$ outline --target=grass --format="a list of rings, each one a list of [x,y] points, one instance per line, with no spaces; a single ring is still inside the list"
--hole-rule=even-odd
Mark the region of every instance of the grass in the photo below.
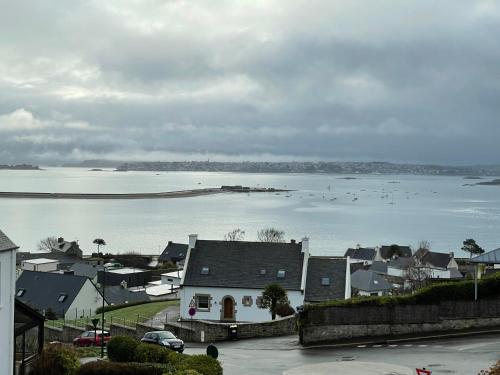
[[[173,301],[163,301],[131,306],[105,312],[105,324],[108,325],[112,322],[128,326],[135,327],[136,322],[143,323],[150,319],[155,315],[170,306],[179,306],[179,300],[175,300]],[[90,319],[95,318],[101,319],[101,314],[94,315],[96,316],[80,319],[66,320],[66,323],[78,326],[84,326],[87,324],[92,324]],[[48,323],[49,326],[53,325],[54,326],[59,327],[63,325],[64,321],[61,318],[53,323]],[[100,328],[101,322],[100,321],[99,326]]]

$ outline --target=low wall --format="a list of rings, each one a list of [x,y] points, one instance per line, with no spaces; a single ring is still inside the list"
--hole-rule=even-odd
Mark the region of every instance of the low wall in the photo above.
[[[54,341],[65,342],[72,342],[74,338],[81,334],[84,330],[80,328],[66,325],[61,328],[56,328],[45,325],[44,330],[44,340],[48,342]]]
[[[223,341],[228,339],[229,326],[233,324],[237,324],[238,334],[238,339],[243,339],[292,335],[297,333],[296,326],[297,318],[293,316],[272,321],[259,323],[224,323],[194,320],[192,321],[186,321],[179,323],[165,325],[165,329],[171,330],[179,337],[186,341],[205,342],[210,342]]]
[[[432,305],[378,306],[346,306],[318,307],[306,310],[300,314],[299,335],[302,345],[311,345],[321,343],[346,341],[354,339],[406,336],[415,336],[424,333],[457,331],[471,329],[500,326],[500,299],[473,301],[450,301]]]

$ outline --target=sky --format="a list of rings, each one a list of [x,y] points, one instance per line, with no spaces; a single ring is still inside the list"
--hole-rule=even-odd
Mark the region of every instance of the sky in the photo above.
[[[0,0],[0,163],[62,163],[88,159],[137,160],[251,160],[282,161],[299,160],[382,161],[451,164],[500,164],[500,1],[445,0],[365,1],[312,0],[222,1],[117,0],[73,1]]]

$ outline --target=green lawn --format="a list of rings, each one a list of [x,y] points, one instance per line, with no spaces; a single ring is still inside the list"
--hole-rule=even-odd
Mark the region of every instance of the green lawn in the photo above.
[[[178,306],[180,302],[177,300],[172,301],[164,301],[149,303],[127,307],[107,312],[105,312],[105,324],[108,325],[112,322],[129,326],[135,326],[136,322],[143,323],[158,313],[170,306]],[[70,324],[74,324],[78,326],[84,326],[91,323],[92,316],[88,318],[86,318],[75,320],[67,320],[66,323]],[[49,326],[62,326],[64,320],[60,319],[53,322],[47,322]],[[99,314],[94,317],[101,319],[101,314]],[[99,326],[102,324],[99,321]]]

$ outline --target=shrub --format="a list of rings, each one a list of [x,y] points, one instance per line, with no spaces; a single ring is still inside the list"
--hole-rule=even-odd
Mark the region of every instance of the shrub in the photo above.
[[[127,362],[133,360],[135,352],[136,347],[139,345],[139,341],[131,337],[127,336],[115,336],[110,339],[107,345],[107,351],[109,359],[116,362]]]
[[[164,366],[152,364],[128,363],[116,363],[105,361],[99,361],[95,362],[91,362],[81,366],[77,374],[78,375],[162,375],[164,372],[169,373],[170,370]]]
[[[79,360],[75,352],[72,348],[66,348],[59,345],[50,345],[45,348],[39,358],[35,362],[30,373],[32,375],[44,375],[48,374],[55,375],[72,375],[76,374],[80,364]]]
[[[178,370],[194,370],[203,375],[223,375],[223,370],[219,362],[215,359],[206,355],[185,355],[181,357],[184,359],[180,361],[182,362],[176,366]]]
[[[134,357],[136,362],[143,363],[169,363],[169,354],[172,350],[157,345],[145,343],[140,343],[136,348]]]
[[[281,304],[276,307],[276,314],[281,317],[285,317],[294,315],[295,314],[295,310],[288,304]]]
[[[201,373],[197,371],[192,369],[187,369],[189,370],[178,370],[172,373],[172,375],[202,375]]]

